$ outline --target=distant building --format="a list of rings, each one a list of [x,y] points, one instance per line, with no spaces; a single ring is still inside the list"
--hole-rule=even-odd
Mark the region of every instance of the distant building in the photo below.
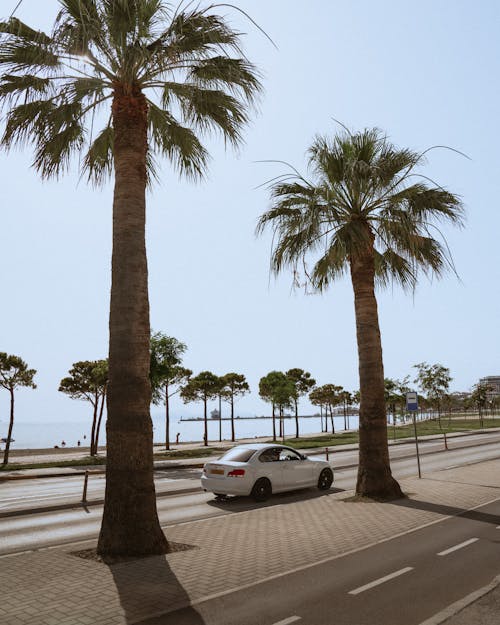
[[[211,419],[217,419],[217,421],[220,417],[219,411],[216,409],[215,409],[211,411],[210,415]]]
[[[479,382],[481,386],[488,386],[489,388],[487,392],[487,400],[490,401],[499,397],[500,397],[500,376],[486,376],[488,377],[481,378]]]

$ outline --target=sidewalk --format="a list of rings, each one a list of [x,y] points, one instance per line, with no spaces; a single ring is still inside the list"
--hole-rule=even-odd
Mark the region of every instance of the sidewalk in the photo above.
[[[109,565],[75,556],[74,552],[95,547],[95,541],[9,556],[0,558],[0,582],[2,590],[1,625],[128,625],[247,586],[323,560],[335,558],[446,518],[430,505],[423,509],[391,504],[344,502],[353,492],[332,493],[328,495],[315,495],[298,502],[283,502],[243,512],[170,526],[166,530],[169,542],[192,548],[161,556]],[[411,494],[411,499],[468,510],[500,496],[500,459],[426,475],[424,479],[402,479],[403,490]],[[473,625],[474,620],[440,620],[448,625]],[[467,609],[476,611],[482,608],[481,600]],[[481,625],[490,625],[490,621],[482,620]]]

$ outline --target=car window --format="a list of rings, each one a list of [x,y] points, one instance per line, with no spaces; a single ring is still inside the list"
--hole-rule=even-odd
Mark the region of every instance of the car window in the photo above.
[[[280,448],[270,448],[265,450],[260,454],[259,459],[260,462],[275,462],[280,460]]]
[[[231,461],[238,462],[247,462],[254,454],[256,450],[242,447],[235,447],[224,454],[220,459],[221,460]]]
[[[280,455],[279,460],[282,461],[293,461],[300,460],[301,458],[299,454],[292,450],[288,449],[281,449],[280,451]]]

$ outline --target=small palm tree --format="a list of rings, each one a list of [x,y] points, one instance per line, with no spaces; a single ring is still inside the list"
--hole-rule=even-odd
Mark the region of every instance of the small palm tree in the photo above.
[[[417,177],[416,168],[423,163],[425,155],[394,147],[378,129],[368,129],[358,133],[342,132],[332,138],[317,137],[309,150],[309,162],[314,178],[311,182],[294,171],[270,183],[272,207],[261,216],[257,228],[258,234],[270,225],[276,234],[271,265],[276,274],[289,265],[297,274],[299,266],[305,266],[307,279],[319,292],[349,272],[354,292],[360,380],[360,457],[356,490],[358,494],[384,499],[401,496],[401,489],[391,474],[388,452],[382,353],[377,306],[374,290],[376,282],[383,287],[392,281],[410,289],[415,286],[420,272],[439,276],[452,262],[446,247],[434,237],[436,220],[461,225],[463,214],[461,202],[455,195],[432,183],[425,176]]]
[[[261,88],[255,67],[241,56],[241,37],[221,17],[197,5],[174,9],[161,0],[59,0],[61,9],[50,36],[14,18],[0,24],[0,65],[4,73],[0,83],[0,103],[9,107],[2,143],[7,148],[28,144],[35,146],[34,166],[43,178],[57,176],[67,170],[72,154],[82,155],[83,172],[93,184],[101,184],[114,172],[112,280],[111,290],[107,443],[107,481],[103,519],[98,546],[99,553],[109,555],[143,555],[166,552],[167,543],[157,517],[153,474],[152,425],[150,417],[149,345],[150,337],[145,228],[145,186],[159,176],[154,155],[168,158],[181,173],[195,179],[203,176],[209,156],[198,135],[218,130],[227,142],[236,145],[241,141],[241,129],[247,121],[249,106]]]

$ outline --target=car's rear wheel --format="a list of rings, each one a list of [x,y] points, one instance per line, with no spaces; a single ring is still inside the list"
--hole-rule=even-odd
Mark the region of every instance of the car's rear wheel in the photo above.
[[[258,502],[262,502],[267,500],[271,496],[272,492],[272,487],[270,481],[266,478],[261,478],[256,481],[252,489],[251,495],[254,500]]]
[[[319,476],[317,485],[319,490],[328,490],[331,486],[333,482],[333,473],[332,469],[328,468],[324,468],[321,472]]]

